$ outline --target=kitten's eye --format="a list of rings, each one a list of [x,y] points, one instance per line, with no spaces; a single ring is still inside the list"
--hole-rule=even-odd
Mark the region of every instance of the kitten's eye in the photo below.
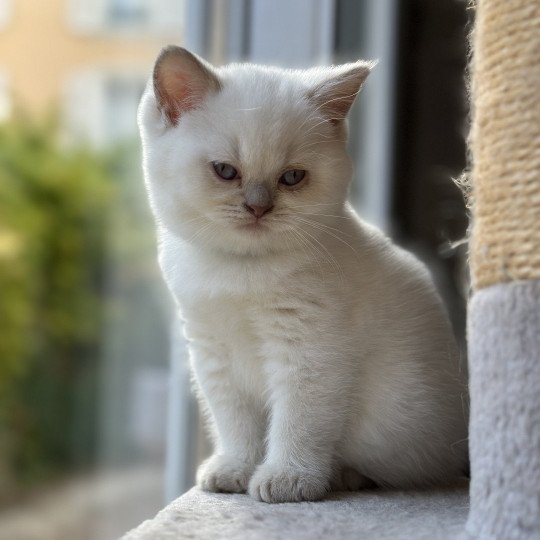
[[[305,176],[306,171],[298,169],[292,169],[284,172],[280,178],[279,182],[287,186],[293,186],[299,183]]]
[[[226,163],[220,162],[212,162],[212,165],[216,174],[223,180],[232,180],[238,178],[238,171],[231,165]]]

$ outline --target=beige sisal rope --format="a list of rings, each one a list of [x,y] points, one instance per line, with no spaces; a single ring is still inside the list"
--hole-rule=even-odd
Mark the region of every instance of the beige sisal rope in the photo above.
[[[470,255],[473,287],[478,288],[514,280],[540,279],[540,0],[479,0],[473,44],[474,55],[471,67],[473,112],[470,139],[470,148],[472,156],[473,221]]]

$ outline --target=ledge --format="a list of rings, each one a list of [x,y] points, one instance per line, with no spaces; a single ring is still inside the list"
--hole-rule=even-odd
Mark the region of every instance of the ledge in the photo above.
[[[205,493],[195,487],[165,508],[153,519],[146,521],[125,535],[122,540],[224,539],[275,540],[281,539],[310,540],[333,538],[339,539],[386,540],[446,540],[455,539],[463,534],[468,511],[468,487],[466,482],[454,487],[432,490],[403,492],[399,491],[368,490],[354,493],[333,493],[324,501],[272,505],[256,501],[246,495],[216,494]]]

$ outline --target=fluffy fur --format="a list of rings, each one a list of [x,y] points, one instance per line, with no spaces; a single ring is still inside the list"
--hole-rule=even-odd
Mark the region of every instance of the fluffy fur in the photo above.
[[[146,187],[158,228],[160,268],[184,318],[192,368],[202,403],[207,407],[216,451],[199,469],[197,482],[208,491],[247,492],[266,503],[320,499],[329,489],[357,489],[370,485],[405,487],[445,482],[463,473],[467,463],[467,396],[459,364],[459,356],[446,313],[426,268],[411,255],[392,244],[382,233],[361,220],[346,201],[352,166],[347,155],[345,117],[371,66],[364,62],[296,72],[252,65],[231,65],[216,69],[179,47],[163,50],[140,106],[139,123],[143,144]],[[259,187],[272,195],[273,210],[256,219],[242,204]],[[241,178],[225,182],[215,175],[211,162],[227,162],[239,170]],[[278,183],[281,173],[289,169],[307,170],[306,178],[293,189]]]

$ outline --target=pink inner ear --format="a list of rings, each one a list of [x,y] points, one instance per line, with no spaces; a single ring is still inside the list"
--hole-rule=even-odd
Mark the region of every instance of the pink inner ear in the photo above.
[[[352,94],[337,95],[330,99],[326,101],[322,108],[323,110],[327,110],[330,116],[331,116],[330,121],[333,123],[337,123],[342,120],[345,119],[350,109],[356,95],[356,93],[351,95]]]
[[[184,111],[194,108],[202,100],[203,94],[202,88],[194,81],[192,76],[184,72],[177,71],[166,74],[165,81],[165,89],[168,100],[175,104],[180,111]]]
[[[161,98],[161,105],[164,112],[172,123],[176,124],[181,114],[196,107],[201,102],[204,95],[204,90],[197,82],[193,80],[193,75],[185,72],[173,69],[169,69],[162,73],[162,81],[160,90]]]
[[[153,76],[154,88],[159,108],[171,124],[175,125],[182,113],[198,107],[209,91],[219,91],[221,87],[219,80],[213,72],[211,67],[183,48],[175,46],[168,46],[162,50],[155,64]]]
[[[343,72],[332,78],[325,81],[308,96],[314,101],[319,109],[326,114],[329,120],[333,123],[337,123],[345,119],[354,101],[370,71],[371,67],[371,63],[358,63],[352,65],[347,71]]]

